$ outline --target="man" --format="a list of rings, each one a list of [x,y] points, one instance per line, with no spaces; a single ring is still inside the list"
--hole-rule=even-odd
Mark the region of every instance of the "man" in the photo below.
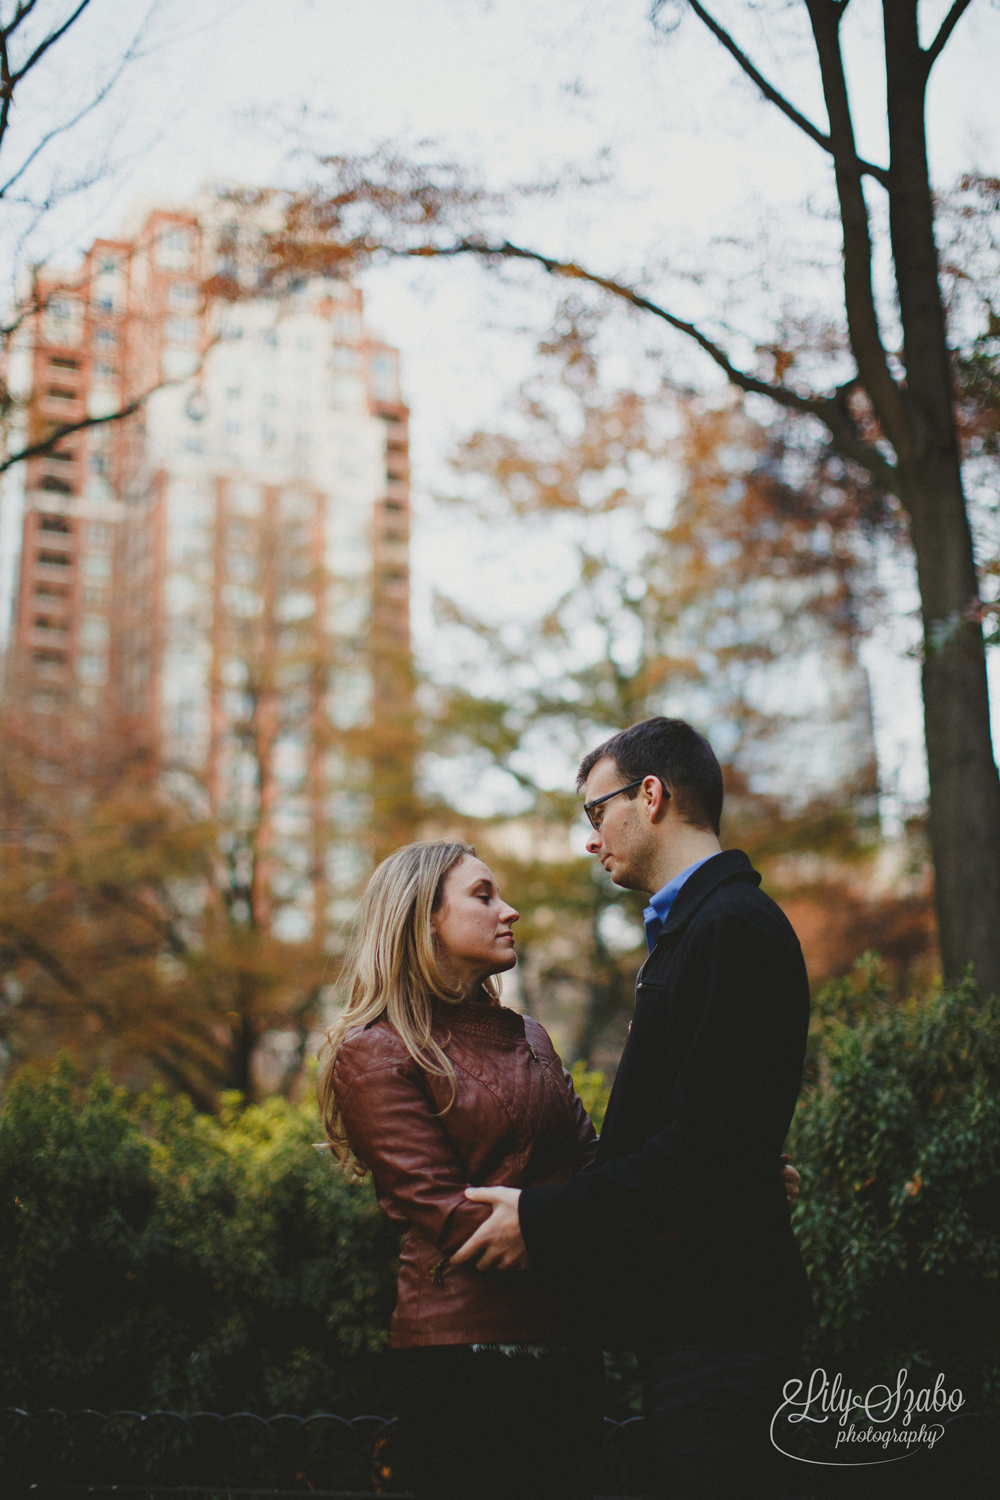
[[[650,953],[637,978],[635,1014],[607,1110],[595,1166],[560,1186],[468,1189],[468,1197],[493,1205],[491,1216],[451,1259],[476,1262],[482,1270],[530,1263],[550,1278],[605,1345],[639,1350],[661,1484],[673,1500],[736,1500],[767,1493],[768,1427],[811,1309],[804,1270],[792,1232],[778,1162],[801,1082],[809,1009],[807,976],[797,938],[778,906],[759,890],[760,878],[742,851],[722,851],[718,838],[723,797],[721,769],[709,743],[684,721],[655,717],[614,736],[583,759],[578,778],[593,831],[586,844],[619,886],[653,893],[644,917]]]

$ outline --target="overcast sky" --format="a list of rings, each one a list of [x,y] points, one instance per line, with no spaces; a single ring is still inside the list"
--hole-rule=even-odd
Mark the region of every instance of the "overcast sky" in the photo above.
[[[646,0],[345,0],[160,0],[139,39],[138,56],[107,99],[58,149],[63,182],[103,165],[101,180],[41,222],[26,248],[33,257],[69,256],[97,233],[112,233],[135,198],[182,201],[208,178],[282,183],[309,175],[309,161],[293,147],[305,139],[332,151],[361,151],[380,140],[434,140],[437,154],[463,160],[494,185],[553,177],[571,163],[593,170],[603,160],[608,181],[519,206],[512,227],[522,241],[575,256],[608,273],[638,277],[655,267],[657,291],[703,316],[712,290],[680,274],[727,258],[712,238],[738,235],[766,243],[764,275],[744,282],[726,315],[752,333],[769,307],[802,289],[782,286],[782,271],[812,238],[820,246],[833,230],[821,217],[831,197],[825,155],[758,97],[692,15],[669,35],[654,34]],[[543,565],[487,557],[484,544],[432,509],[427,494],[448,484],[446,455],[462,432],[495,419],[498,405],[530,365],[534,330],[552,303],[552,290],[523,276],[504,286],[470,265],[372,271],[364,281],[370,320],[403,350],[406,391],[412,408],[418,524],[414,545],[417,627],[424,649],[432,649],[425,602],[434,584],[453,590],[457,569],[494,592],[507,586],[521,602],[552,587]],[[964,170],[1000,173],[1000,9],[975,0],[934,72],[929,99],[931,164],[937,185],[947,186]],[[141,0],[92,0],[91,11],[20,109],[20,142],[103,80],[150,10]],[[772,80],[821,125],[826,125],[803,21],[805,6],[723,0],[715,7]],[[883,644],[874,655],[882,764],[910,796],[923,786],[915,667]],[[875,0],[853,0],[845,23],[861,150],[879,160],[885,157],[884,94],[879,74],[880,8]],[[647,345],[656,342],[677,374],[710,379],[688,350],[638,323],[620,337],[621,358],[643,370]],[[947,11],[945,0],[924,1],[926,31]],[[478,547],[475,569],[463,554]]]

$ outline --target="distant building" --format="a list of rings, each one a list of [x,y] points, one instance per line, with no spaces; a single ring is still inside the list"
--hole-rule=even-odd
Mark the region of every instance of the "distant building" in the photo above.
[[[11,366],[25,410],[23,439],[38,440],[60,423],[110,414],[139,399],[134,416],[64,436],[54,452],[28,460],[8,476],[3,496],[0,602],[7,600],[6,690],[43,726],[67,715],[96,715],[154,755],[165,774],[185,774],[201,785],[214,814],[252,829],[262,873],[254,884],[263,917],[276,899],[290,936],[322,907],[334,920],[368,859],[358,829],[375,819],[383,828],[406,798],[409,781],[409,514],[408,411],[401,398],[398,353],[365,326],[361,293],[344,280],[317,276],[278,294],[254,290],[246,225],[221,196],[207,196],[189,211],[153,209],[127,238],[95,241],[76,277],[39,272],[34,290],[38,312],[28,318]]]

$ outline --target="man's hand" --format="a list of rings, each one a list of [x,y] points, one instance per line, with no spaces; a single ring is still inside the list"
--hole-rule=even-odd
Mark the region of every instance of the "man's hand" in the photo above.
[[[520,1231],[518,1209],[520,1190],[506,1187],[489,1188],[467,1188],[465,1195],[470,1200],[489,1204],[492,1208],[491,1215],[450,1258],[451,1265],[475,1262],[478,1270],[526,1270],[531,1263]]]
[[[800,1175],[790,1162],[790,1158],[783,1154],[781,1159],[783,1164],[782,1171],[783,1184],[790,1210],[795,1207],[799,1194]]]

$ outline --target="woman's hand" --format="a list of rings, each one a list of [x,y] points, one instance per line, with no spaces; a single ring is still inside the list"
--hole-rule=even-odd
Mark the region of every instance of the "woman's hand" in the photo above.
[[[791,1158],[784,1153],[781,1157],[783,1186],[788,1200],[789,1209],[794,1208],[799,1195],[800,1175],[791,1162]]]

